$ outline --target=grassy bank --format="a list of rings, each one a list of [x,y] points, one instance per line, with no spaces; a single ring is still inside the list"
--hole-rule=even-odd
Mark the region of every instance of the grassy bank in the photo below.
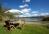
[[[12,29],[12,31],[8,31],[7,29],[0,25],[0,34],[49,34],[49,29],[47,29],[47,28],[40,25],[37,25],[29,24],[27,25],[23,25],[25,26],[21,29],[23,30],[16,29]]]

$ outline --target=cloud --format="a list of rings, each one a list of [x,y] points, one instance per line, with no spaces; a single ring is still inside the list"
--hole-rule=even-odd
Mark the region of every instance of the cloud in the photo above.
[[[26,2],[30,2],[30,0],[25,0]]]
[[[32,16],[39,16],[39,14],[32,14]]]
[[[24,5],[21,5],[18,7],[23,8],[24,8]]]
[[[25,8],[29,6],[28,4],[23,4],[25,5],[20,5],[19,8]]]
[[[12,12],[14,13],[16,12],[27,13],[31,11],[31,9],[29,8],[25,8],[20,10],[16,9],[12,9],[7,11]]]
[[[30,2],[30,0],[25,0],[22,2]]]
[[[24,13],[26,14],[19,15],[19,17],[31,17],[31,14],[29,13]]]
[[[23,17],[26,16],[30,16],[30,13],[29,13],[31,9],[29,8],[25,8],[20,10],[16,9],[12,9],[7,11],[14,13],[19,13],[21,15],[18,15]]]
[[[18,12],[20,11],[16,9],[12,9],[7,11],[14,12]]]
[[[25,17],[30,17],[32,15],[30,13],[27,13],[23,14],[27,16]]]
[[[34,13],[40,13],[37,11],[32,11],[32,15]]]
[[[31,11],[31,9],[30,8],[27,8],[20,10],[25,13],[27,13]]]
[[[49,13],[41,13],[40,15],[42,16],[49,15]]]
[[[18,16],[21,17],[25,17],[27,16],[21,15]]]
[[[37,16],[42,16],[49,15],[48,11],[46,14],[46,12],[44,13],[40,13],[37,11],[32,11],[32,13],[30,8],[25,8],[20,10],[16,9],[12,9],[7,11],[15,13],[20,13],[19,17],[26,17]],[[30,12],[31,12],[31,13],[30,14]]]

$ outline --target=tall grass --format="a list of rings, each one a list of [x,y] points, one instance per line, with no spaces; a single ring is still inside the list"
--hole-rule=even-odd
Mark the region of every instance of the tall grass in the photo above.
[[[39,25],[27,24],[29,25],[24,25],[24,27],[22,27],[22,30],[18,29],[12,29],[12,31],[9,31],[4,27],[0,25],[0,34],[49,34],[49,29],[47,29],[47,28],[40,25]]]

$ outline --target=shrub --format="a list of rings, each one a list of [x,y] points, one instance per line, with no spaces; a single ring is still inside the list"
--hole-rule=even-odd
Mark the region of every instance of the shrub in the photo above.
[[[45,17],[41,20],[44,21],[49,21],[49,17]]]

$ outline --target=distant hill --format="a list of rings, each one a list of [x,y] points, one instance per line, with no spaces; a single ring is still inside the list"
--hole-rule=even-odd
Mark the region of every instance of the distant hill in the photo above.
[[[40,21],[45,17],[47,16],[33,16],[31,17],[18,17],[16,18],[20,19],[27,21]],[[48,15],[47,17],[49,17]]]

